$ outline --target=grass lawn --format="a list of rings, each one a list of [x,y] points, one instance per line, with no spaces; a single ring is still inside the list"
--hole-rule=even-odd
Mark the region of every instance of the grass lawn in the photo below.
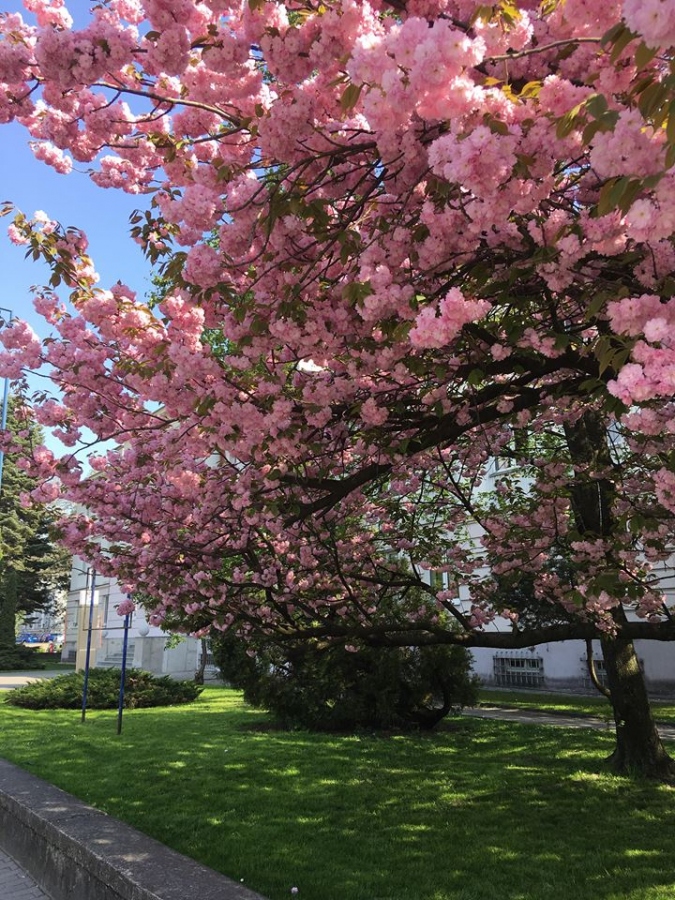
[[[635,783],[606,774],[602,761],[613,745],[607,733],[466,719],[450,720],[434,735],[335,736],[273,730],[267,716],[244,706],[237,691],[209,687],[195,704],[183,707],[126,712],[122,737],[115,736],[115,712],[90,712],[83,727],[76,711],[29,712],[0,703],[0,754],[156,838],[276,900],[288,900],[295,885],[299,900],[624,900],[672,900],[675,896],[675,789],[648,783]]]
[[[537,710],[543,712],[588,715],[612,720],[612,712],[608,701],[600,695],[593,696],[568,695],[556,693],[548,693],[532,690],[513,691],[483,687],[480,691],[479,700],[481,705],[497,706]],[[651,706],[657,721],[675,725],[675,702],[652,701]]]

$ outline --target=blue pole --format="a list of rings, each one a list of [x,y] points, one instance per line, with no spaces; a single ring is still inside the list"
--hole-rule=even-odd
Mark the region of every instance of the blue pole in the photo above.
[[[3,432],[6,428],[8,412],[9,394],[9,378],[4,378],[4,392],[2,406],[1,428]],[[2,489],[2,485],[4,465],[4,451],[0,448],[0,493]],[[13,314],[11,310],[0,307],[0,312],[5,312],[9,313],[9,318],[6,324],[10,325],[13,319]]]
[[[131,614],[126,614],[124,618],[123,650],[120,683],[118,707],[117,730],[117,734],[120,735],[122,731],[122,720],[124,704],[124,699],[125,681],[129,630]]]
[[[88,629],[84,676],[81,722],[84,723],[86,714],[88,686],[91,652],[95,591],[96,575],[95,569],[91,568],[91,584],[89,614]]]

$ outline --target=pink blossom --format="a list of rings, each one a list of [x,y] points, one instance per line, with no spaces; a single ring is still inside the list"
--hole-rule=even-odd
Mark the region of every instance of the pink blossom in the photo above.
[[[129,597],[117,604],[116,608],[118,615],[122,617],[132,614],[136,610],[136,605],[130,597]]]
[[[418,348],[428,348],[444,346],[454,339],[463,326],[480,318],[488,312],[490,305],[487,301],[466,299],[458,288],[452,288],[440,302],[437,309],[431,306],[425,306],[418,315],[409,336],[411,344]]]
[[[56,398],[36,401],[35,420],[56,431],[67,449],[55,456],[39,446],[17,464],[40,482],[30,502],[63,501],[66,546],[153,602],[150,620],[241,632],[303,629],[344,639],[350,652],[382,626],[381,598],[395,585],[411,640],[454,619],[466,640],[497,627],[495,577],[532,579],[535,601],[554,614],[556,605],[602,634],[615,632],[614,605],[624,599],[645,624],[659,618],[660,593],[652,570],[671,554],[675,428],[674,266],[675,189],[666,128],[643,116],[655,84],[668,110],[672,2],[620,0],[485,6],[478,19],[469,0],[410,0],[393,14],[389,3],[342,0],[316,5],[238,0],[109,0],[72,28],[62,0],[27,0],[35,27],[13,12],[0,17],[0,120],[26,130],[38,159],[66,174],[77,164],[100,187],[146,196],[133,237],[167,278],[157,307],[122,285],[100,286],[85,236],[38,213],[31,220],[16,213],[10,238],[48,265],[55,286],[38,295],[35,309],[49,322],[50,339],[42,341],[22,322],[3,330],[0,374],[20,381],[33,370],[52,380]],[[575,520],[574,487],[612,481],[612,510],[601,537]],[[599,419],[617,471],[574,451],[573,436]],[[575,558],[574,588],[547,563],[561,549]],[[421,577],[418,558],[453,581],[439,592]],[[615,52],[611,41],[623,17],[638,38]],[[610,209],[617,184],[630,201]],[[661,51],[645,62],[640,41]],[[528,627],[507,609],[509,628]],[[607,589],[607,572],[616,570],[616,591]],[[495,457],[515,464],[496,471]]]
[[[628,27],[640,34],[648,46],[655,47],[667,48],[675,44],[675,9],[672,3],[662,0],[623,0],[623,14]]]

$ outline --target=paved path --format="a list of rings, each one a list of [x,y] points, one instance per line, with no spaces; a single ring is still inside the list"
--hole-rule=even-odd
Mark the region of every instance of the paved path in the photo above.
[[[5,672],[0,672],[0,690],[7,690],[22,686],[33,681],[41,680],[56,677],[62,674],[66,674],[67,670],[46,670],[13,671]],[[0,893],[0,900],[5,900],[5,899]]]
[[[526,724],[540,724],[572,728],[589,728],[597,730],[614,731],[614,725],[612,720],[581,716],[574,716],[543,713],[521,709],[483,706],[476,708],[465,708],[462,714],[473,717],[492,719],[498,719]],[[662,738],[669,740],[675,740],[675,726],[657,723],[658,731]]]
[[[49,895],[42,891],[32,879],[7,855],[0,851],[0,900],[50,900]]]

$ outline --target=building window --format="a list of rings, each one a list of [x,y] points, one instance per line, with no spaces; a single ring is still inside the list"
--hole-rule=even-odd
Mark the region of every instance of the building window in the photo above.
[[[603,658],[594,655],[593,660],[598,680],[603,687],[607,687],[608,683],[606,666]],[[588,663],[587,656],[583,656],[581,660],[583,684],[584,688],[596,688],[591,679],[588,669]],[[644,673],[644,661],[639,657],[638,662],[643,675]]]
[[[535,449],[531,432],[525,427],[516,428],[510,427],[508,440],[494,458],[492,473],[494,478],[522,468],[525,461],[530,460]]]
[[[451,572],[436,570],[429,570],[429,584],[436,592],[441,591],[451,591],[455,597],[459,598],[459,588],[457,580]]]
[[[497,654],[493,659],[494,682],[497,686],[507,687],[541,688],[544,683],[544,667],[542,658],[528,655],[513,655]]]
[[[593,660],[597,676],[599,681],[602,686],[607,686],[607,676],[605,662],[603,658],[594,655]],[[588,661],[586,656],[581,658],[581,662],[583,675],[583,682],[584,688],[589,688],[594,687],[588,669]]]

